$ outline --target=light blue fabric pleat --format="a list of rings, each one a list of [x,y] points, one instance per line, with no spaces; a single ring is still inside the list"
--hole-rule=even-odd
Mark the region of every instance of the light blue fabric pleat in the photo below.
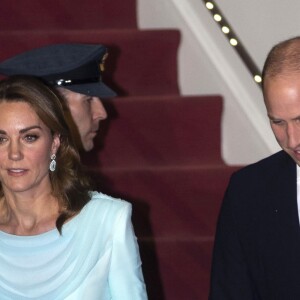
[[[77,216],[70,220],[63,226],[62,235],[55,229],[40,235],[32,236],[14,236],[0,231],[0,300],[24,300],[29,299],[50,300],[61,299],[72,300],[92,299],[134,300],[147,299],[141,268],[141,263],[136,239],[131,222],[131,204],[125,201],[115,199],[100,193],[91,192],[92,199]]]

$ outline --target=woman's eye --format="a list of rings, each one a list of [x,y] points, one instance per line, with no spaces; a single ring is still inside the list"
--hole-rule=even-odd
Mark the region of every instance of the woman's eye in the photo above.
[[[32,142],[36,141],[39,137],[36,135],[32,135],[34,134],[30,135],[26,135],[24,139],[28,142]]]

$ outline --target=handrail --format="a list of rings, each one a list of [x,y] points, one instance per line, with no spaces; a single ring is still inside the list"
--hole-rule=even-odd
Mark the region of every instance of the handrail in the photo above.
[[[214,19],[221,29],[221,30],[228,40],[230,44],[236,51],[246,66],[253,77],[254,81],[261,87],[261,83],[262,79],[261,76],[261,72],[254,62],[249,54],[245,48],[224,16],[224,15],[218,7],[214,1],[203,0],[206,7],[210,12]]]

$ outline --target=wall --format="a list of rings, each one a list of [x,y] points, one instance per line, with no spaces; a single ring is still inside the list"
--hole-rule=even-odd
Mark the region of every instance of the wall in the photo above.
[[[300,1],[296,0],[283,1],[277,0],[255,0],[242,2],[237,0],[229,0],[223,1],[217,0],[215,1],[233,27],[247,49],[258,66],[262,68],[266,56],[271,47],[275,44],[280,41],[300,34],[299,19]]]
[[[268,123],[260,89],[253,81],[251,75],[245,68],[239,57],[228,43],[209,13],[201,0],[191,0],[187,1],[177,0],[138,0],[138,20],[140,28],[176,28],[180,30],[182,35],[182,41],[178,56],[179,68],[179,81],[182,95],[203,94],[220,94],[224,96],[224,112],[222,122],[222,155],[225,162],[232,165],[239,164],[248,164],[279,150]],[[289,6],[285,6],[283,1],[266,0],[262,1],[256,0],[245,2],[235,0],[219,1],[217,3],[259,67],[261,68],[268,51],[274,43],[298,34],[297,18],[296,14],[300,5],[296,0],[288,1]]]

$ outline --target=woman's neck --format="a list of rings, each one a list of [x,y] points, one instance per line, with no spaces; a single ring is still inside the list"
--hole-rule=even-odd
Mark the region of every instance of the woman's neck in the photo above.
[[[50,193],[45,193],[38,196],[29,195],[22,195],[5,193],[4,197],[1,199],[0,212],[1,216],[0,229],[5,232],[16,235],[35,235],[43,233],[55,228],[56,220],[59,214],[59,209],[58,200]]]

